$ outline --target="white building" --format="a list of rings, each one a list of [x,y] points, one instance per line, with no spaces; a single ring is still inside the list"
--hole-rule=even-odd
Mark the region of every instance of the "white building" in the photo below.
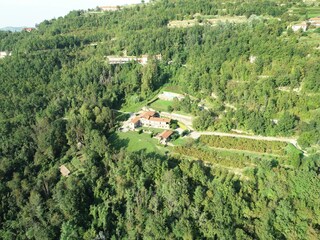
[[[251,55],[249,59],[250,63],[252,63],[252,64],[256,62],[257,58],[256,56]]]
[[[133,129],[134,129],[141,126],[146,127],[158,128],[165,129],[170,129],[170,124],[171,120],[167,118],[160,118],[156,112],[152,111],[148,111],[143,113],[138,117],[133,118],[130,122],[130,128]]]
[[[121,7],[119,6],[99,6],[98,8],[102,11],[117,11],[121,9]]]
[[[110,64],[114,65],[115,64],[123,64],[128,63],[132,61],[137,61],[137,58],[135,57],[131,57],[125,56],[127,57],[115,56],[107,56],[109,63]]]
[[[300,30],[300,29],[305,32],[306,31],[308,26],[306,22],[302,22],[302,23],[294,25],[291,27],[294,32],[296,32]]]
[[[4,58],[8,56],[11,56],[13,54],[11,52],[1,51],[0,54],[0,59]]]
[[[314,17],[316,18],[311,18],[308,20],[311,26],[320,27],[320,17]]]
[[[149,55],[142,55],[140,58],[135,56],[107,56],[107,58],[109,62],[109,64],[113,65],[120,64],[125,64],[134,61],[140,63],[141,65],[145,65],[148,63]],[[158,55],[156,55],[155,58],[160,61],[161,59],[162,61],[162,55],[160,54]]]

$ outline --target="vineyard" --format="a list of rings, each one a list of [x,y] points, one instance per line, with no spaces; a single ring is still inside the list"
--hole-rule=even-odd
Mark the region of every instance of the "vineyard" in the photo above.
[[[241,138],[228,137],[218,136],[201,136],[200,138],[200,142],[207,145],[211,147],[231,149],[243,150],[261,153],[281,155],[285,155],[286,153],[285,148],[286,148],[288,144],[283,142],[257,140]]]

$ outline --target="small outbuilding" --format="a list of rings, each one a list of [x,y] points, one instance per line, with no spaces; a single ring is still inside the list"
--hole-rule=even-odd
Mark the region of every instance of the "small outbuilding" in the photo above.
[[[69,176],[70,172],[70,171],[65,165],[61,165],[59,168],[62,176],[67,177]]]
[[[133,129],[137,128],[141,125],[140,118],[138,117],[133,118],[130,122],[130,128]]]
[[[167,144],[169,142],[170,138],[174,132],[170,130],[165,130],[165,131],[161,133],[158,137],[159,137],[160,143],[165,144]]]

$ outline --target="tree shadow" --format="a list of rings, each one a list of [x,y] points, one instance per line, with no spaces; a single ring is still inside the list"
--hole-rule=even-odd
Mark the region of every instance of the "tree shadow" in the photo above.
[[[124,139],[119,138],[119,136],[115,133],[113,133],[113,134],[109,136],[108,141],[110,143],[111,149],[115,151],[119,151],[123,148],[127,148],[129,146],[129,142],[130,140],[128,138]]]

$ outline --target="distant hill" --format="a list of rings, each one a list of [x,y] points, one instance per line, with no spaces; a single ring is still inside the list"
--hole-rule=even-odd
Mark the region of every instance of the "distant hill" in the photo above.
[[[0,31],[5,31],[18,32],[22,31],[25,27],[3,27],[5,28],[0,28]]]

